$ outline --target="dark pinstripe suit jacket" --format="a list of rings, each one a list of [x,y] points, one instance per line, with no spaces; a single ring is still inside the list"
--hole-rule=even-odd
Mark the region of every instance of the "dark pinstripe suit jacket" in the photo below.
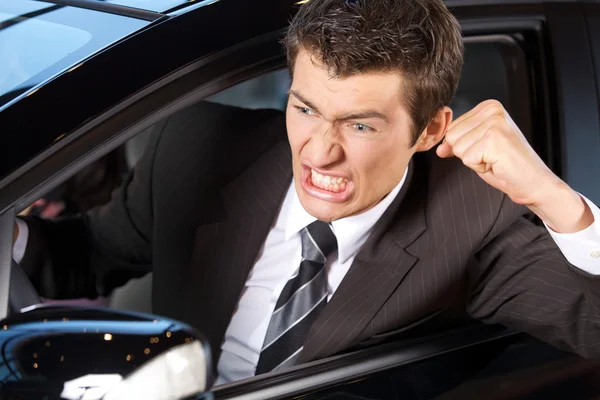
[[[130,278],[153,270],[153,306],[156,313],[188,322],[204,333],[213,347],[215,360],[219,355],[221,342],[245,282],[292,179],[291,160],[283,114],[271,110],[249,111],[202,103],[156,125],[148,150],[127,182],[108,205],[85,216],[50,223],[29,218],[30,240],[23,264],[42,294],[59,298],[104,295]],[[548,233],[528,220],[526,210],[483,182],[457,160],[442,160],[432,154],[419,154],[412,160],[407,181],[398,196],[375,226],[373,234],[360,251],[348,273],[311,330],[301,357],[303,361],[324,357],[364,343],[375,342],[448,309],[463,310],[475,318],[491,323],[500,323],[524,331],[560,347],[594,358],[600,353],[600,295],[597,278],[573,267],[565,260]],[[40,267],[40,255],[45,255],[46,267]]]

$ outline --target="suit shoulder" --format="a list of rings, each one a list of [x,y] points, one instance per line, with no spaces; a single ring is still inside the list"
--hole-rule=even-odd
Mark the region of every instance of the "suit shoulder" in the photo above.
[[[177,144],[181,151],[194,151],[202,147],[226,144],[229,152],[243,149],[247,152],[257,147],[277,141],[285,137],[285,116],[282,111],[271,109],[247,109],[203,101],[187,108],[165,119],[161,131],[161,142]]]
[[[460,159],[456,158],[442,159],[432,150],[423,155],[423,167],[427,169],[428,193],[428,204],[440,204],[442,209],[460,214],[464,214],[464,218],[477,221],[483,225],[491,226],[498,216],[503,205],[508,202],[512,203],[504,193],[486,183],[477,173],[464,165]]]
[[[223,176],[246,167],[267,150],[286,138],[285,123],[285,114],[278,110],[267,109],[253,110],[207,102],[200,102],[165,119],[160,125],[156,147],[155,166],[159,168],[176,169],[178,174],[203,174],[209,171],[211,175]]]

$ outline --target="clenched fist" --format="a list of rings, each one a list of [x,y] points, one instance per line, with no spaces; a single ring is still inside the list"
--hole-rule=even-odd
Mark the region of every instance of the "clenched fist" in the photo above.
[[[444,142],[437,149],[437,154],[442,158],[455,156],[461,159],[465,165],[475,171],[485,182],[503,192],[515,203],[526,205],[553,229],[559,232],[574,232],[585,228],[593,223],[593,215],[581,197],[569,187],[549,169],[531,147],[502,104],[494,100],[486,100],[451,123],[447,130]]]

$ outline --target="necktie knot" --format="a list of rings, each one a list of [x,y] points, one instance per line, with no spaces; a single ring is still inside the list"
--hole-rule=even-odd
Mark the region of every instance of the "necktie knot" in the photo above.
[[[327,257],[333,253],[337,248],[337,241],[330,224],[319,220],[317,220],[306,227],[301,231],[302,243],[302,257],[305,259],[321,263],[325,263]]]

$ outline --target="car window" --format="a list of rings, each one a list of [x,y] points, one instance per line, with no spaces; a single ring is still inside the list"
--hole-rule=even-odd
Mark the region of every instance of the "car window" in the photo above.
[[[111,14],[71,7],[52,5],[26,0],[15,2],[0,2],[0,80],[0,108],[7,103],[59,72],[76,66],[80,61],[109,44],[145,26],[148,22]]]

